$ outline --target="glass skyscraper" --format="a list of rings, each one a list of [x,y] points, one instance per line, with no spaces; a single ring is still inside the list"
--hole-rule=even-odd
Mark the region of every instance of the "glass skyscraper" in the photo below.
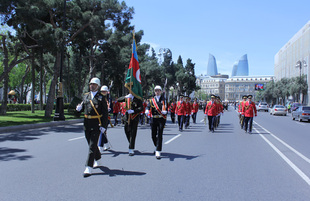
[[[232,72],[232,77],[235,76],[249,76],[249,69],[248,65],[247,54],[246,54],[242,56],[239,61],[234,64]]]
[[[207,75],[210,76],[214,76],[218,74],[216,61],[215,57],[211,54],[209,54],[209,58],[207,70]]]

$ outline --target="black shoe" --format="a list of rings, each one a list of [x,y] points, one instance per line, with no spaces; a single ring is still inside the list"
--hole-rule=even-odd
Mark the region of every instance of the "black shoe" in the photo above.
[[[83,175],[84,178],[91,176],[91,174],[85,173]]]
[[[159,160],[162,158],[160,156],[156,156],[156,159]]]
[[[134,153],[129,153],[129,156],[134,156]]]

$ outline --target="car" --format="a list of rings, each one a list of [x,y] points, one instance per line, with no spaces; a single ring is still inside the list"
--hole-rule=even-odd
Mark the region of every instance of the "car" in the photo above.
[[[302,106],[302,104],[297,102],[295,102],[291,104],[291,111],[295,111],[299,106]]]
[[[265,102],[261,102],[258,104],[257,111],[261,111],[262,110],[266,112],[268,112],[268,108],[269,108],[268,104]]]
[[[270,115],[282,115],[286,116],[287,114],[287,108],[285,106],[281,105],[274,105],[269,111]]]
[[[296,120],[295,119],[300,121],[300,122],[304,120],[306,120],[310,122],[310,106],[300,106],[294,111],[292,111],[292,120]]]

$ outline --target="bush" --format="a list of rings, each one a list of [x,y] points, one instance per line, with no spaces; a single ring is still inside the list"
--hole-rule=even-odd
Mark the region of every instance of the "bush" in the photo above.
[[[7,111],[30,111],[31,109],[31,104],[8,104],[7,107]],[[68,109],[70,104],[68,103],[64,103],[64,109]],[[39,110],[40,108],[40,104],[35,104],[34,107],[35,105],[35,110]],[[46,106],[46,104],[43,105],[43,110],[45,110]],[[54,110],[56,106],[54,103]]]

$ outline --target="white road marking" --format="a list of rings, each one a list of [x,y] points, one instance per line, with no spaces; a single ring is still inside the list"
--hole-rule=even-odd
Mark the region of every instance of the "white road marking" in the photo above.
[[[199,122],[203,122],[205,120],[203,119]]]
[[[164,144],[168,144],[177,138],[181,136],[181,134],[178,134],[178,135],[169,140],[164,143]]]
[[[84,136],[80,137],[74,138],[68,140],[68,141],[72,141],[85,138]]]
[[[297,155],[307,162],[310,163],[310,159],[305,156],[292,147],[276,136],[266,129],[256,122],[254,120],[254,123],[261,127],[261,128],[273,137],[284,145],[292,151]]]
[[[295,171],[309,186],[310,184],[310,180],[308,176],[303,172],[292,162],[278,149],[264,136],[260,133],[257,129],[253,128],[271,147],[272,149],[273,147],[274,151],[280,155],[280,157]]]

